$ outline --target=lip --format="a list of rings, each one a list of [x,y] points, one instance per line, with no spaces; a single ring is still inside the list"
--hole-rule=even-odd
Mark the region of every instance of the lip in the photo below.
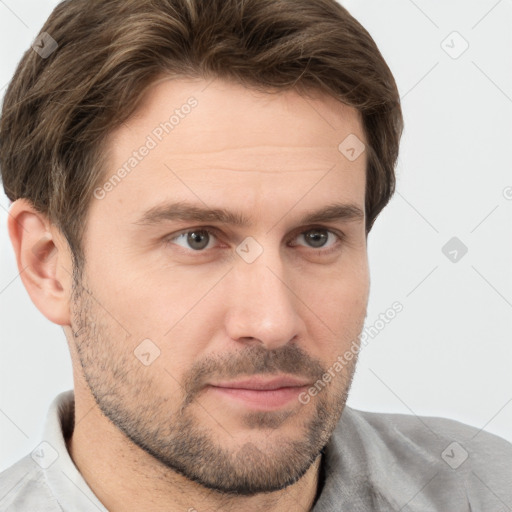
[[[254,390],[274,390],[282,388],[291,388],[295,387],[299,388],[310,385],[310,381],[306,381],[290,376],[280,376],[272,378],[254,377],[249,379],[234,381],[228,381],[210,384],[211,386],[221,388],[239,389]]]
[[[207,388],[217,396],[227,400],[232,403],[234,402],[238,405],[255,410],[266,411],[279,409],[290,403],[299,403],[298,398],[300,393],[307,389],[310,383],[293,377],[283,376],[270,379],[259,377],[255,377],[244,380],[214,383],[210,384]]]

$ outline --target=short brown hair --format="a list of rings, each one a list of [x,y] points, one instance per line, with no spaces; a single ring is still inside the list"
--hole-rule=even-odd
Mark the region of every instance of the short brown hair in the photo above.
[[[105,174],[103,163],[105,138],[135,111],[145,91],[161,75],[192,78],[225,78],[263,91],[297,88],[303,93],[307,90],[321,91],[356,109],[361,113],[368,157],[366,194],[367,232],[394,192],[395,184],[394,172],[403,125],[399,94],[392,74],[370,34],[336,0],[65,0],[57,6],[41,30],[57,41],[58,47],[49,57],[43,58],[31,48],[25,53],[5,94],[0,125],[0,169],[5,192],[9,199],[28,198],[39,212],[44,213],[65,235],[78,268],[85,263],[81,241],[93,192]]]

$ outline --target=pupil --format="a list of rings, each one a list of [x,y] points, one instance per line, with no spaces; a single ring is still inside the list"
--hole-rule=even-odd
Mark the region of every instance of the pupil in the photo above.
[[[308,233],[307,237],[309,242],[315,247],[320,247],[324,245],[326,243],[327,237],[324,231],[320,230],[313,230]]]
[[[197,232],[192,232],[188,234],[187,241],[191,246],[192,248],[197,249],[204,249],[208,244],[209,239],[208,238],[208,234],[204,231],[199,231]]]

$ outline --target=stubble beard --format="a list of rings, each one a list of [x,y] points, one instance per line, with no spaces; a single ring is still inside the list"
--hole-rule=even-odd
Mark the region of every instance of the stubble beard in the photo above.
[[[84,378],[99,409],[127,438],[169,470],[173,471],[206,488],[225,495],[249,496],[281,490],[298,481],[308,470],[322,452],[337,424],[345,405],[355,369],[356,357],[335,377],[340,381],[331,383],[308,403],[290,411],[250,412],[243,416],[243,425],[250,430],[253,441],[233,443],[229,432],[219,428],[223,441],[216,441],[214,433],[199,422],[194,410],[201,414],[202,405],[196,403],[202,392],[197,388],[185,395],[180,404],[170,404],[169,397],[163,396],[156,383],[157,377],[170,379],[168,375],[153,377],[129,350],[124,351],[113,343],[116,324],[96,302],[82,285],[75,282],[73,295],[75,328],[81,330],[81,334],[74,342]],[[271,352],[256,345],[244,352],[243,370],[251,368],[260,373],[277,373],[291,370],[293,359],[299,366],[320,378],[325,369],[296,347],[287,345]],[[289,420],[299,424],[300,434],[291,439],[282,434],[281,430]],[[227,369],[228,360],[209,362],[206,368],[234,373],[235,365]],[[205,368],[195,368],[185,379],[184,388],[190,390],[186,383],[197,382],[197,377],[205,374]],[[215,411],[205,411],[215,418]],[[254,437],[254,433],[259,431],[263,435]]]

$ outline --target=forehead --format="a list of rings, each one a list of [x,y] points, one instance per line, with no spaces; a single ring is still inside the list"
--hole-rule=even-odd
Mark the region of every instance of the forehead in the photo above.
[[[305,195],[300,204],[307,208],[343,200],[345,195],[364,206],[366,156],[364,152],[352,162],[339,149],[348,136],[364,143],[364,133],[359,112],[326,95],[316,94],[306,97],[293,90],[266,93],[221,80],[205,81],[201,80],[165,79],[156,83],[149,89],[136,113],[109,137],[107,167],[104,182],[106,193],[102,200],[93,201],[91,211],[113,216],[125,215],[125,220],[134,221],[144,211],[166,201],[191,201],[205,205],[228,200],[238,206],[265,208],[265,201],[279,201],[289,206]]]
[[[190,116],[177,113],[180,118],[175,126],[183,137],[182,144],[192,131],[205,150],[212,144],[212,149],[218,149],[219,144],[252,146],[255,139],[271,140],[278,136],[281,144],[286,140],[318,146],[332,146],[344,132],[357,134],[360,138],[364,138],[360,113],[354,108],[344,104],[332,97],[317,90],[309,89],[306,96],[293,89],[269,90],[264,92],[222,79],[203,80],[199,79],[172,79],[160,77],[147,91],[137,110],[123,127],[147,131],[167,119],[177,110],[183,109],[192,97],[198,105],[190,109],[192,122],[180,122]],[[127,136],[122,126],[113,136]],[[205,137],[197,131],[199,122],[203,125]],[[192,146],[184,145],[183,150],[197,147],[191,138]],[[289,132],[283,132],[283,128],[290,128]],[[214,129],[217,124],[221,130]],[[236,132],[236,140],[232,139]]]

